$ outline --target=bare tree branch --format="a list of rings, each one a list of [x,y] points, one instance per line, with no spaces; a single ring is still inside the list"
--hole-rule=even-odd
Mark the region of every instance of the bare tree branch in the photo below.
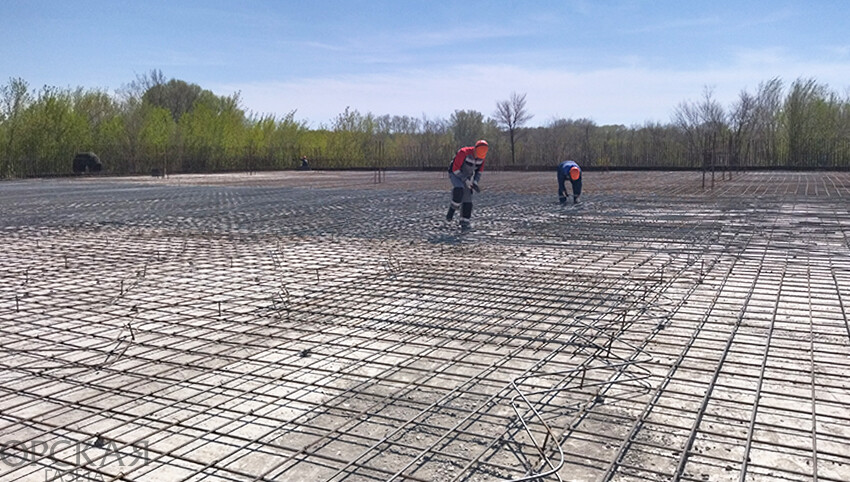
[[[497,102],[497,109],[494,116],[498,124],[503,127],[508,131],[510,139],[511,156],[512,164],[515,164],[516,156],[516,143],[520,136],[520,128],[529,120],[533,117],[526,110],[526,94],[519,95],[514,91],[508,100]]]

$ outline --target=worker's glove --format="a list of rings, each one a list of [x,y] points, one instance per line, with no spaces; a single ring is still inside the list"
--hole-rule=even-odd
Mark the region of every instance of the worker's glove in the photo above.
[[[466,188],[472,190],[474,185],[473,181],[471,179],[467,179],[463,182],[465,182]]]
[[[457,170],[453,171],[454,172],[452,173],[456,176],[460,177],[462,172],[461,170]]]
[[[477,181],[473,181],[472,188],[476,193],[480,193],[480,189],[479,185]]]

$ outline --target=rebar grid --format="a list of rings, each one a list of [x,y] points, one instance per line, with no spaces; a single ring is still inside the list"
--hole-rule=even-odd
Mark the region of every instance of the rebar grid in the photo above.
[[[848,174],[746,173],[703,193],[694,173],[595,173],[600,191],[579,206],[558,207],[551,194],[536,195],[535,173],[489,173],[495,188],[476,197],[475,231],[464,235],[438,221],[447,195],[429,188],[436,176],[389,172],[384,183],[351,189],[342,173],[306,173],[319,189],[261,186],[187,186],[199,179],[172,177],[166,185],[126,180],[16,182],[0,187],[2,274],[0,278],[0,429],[2,480],[59,480],[70,473],[82,480],[410,480],[433,481],[546,480],[843,480],[850,479],[847,290],[850,285]],[[145,464],[121,465],[107,448],[146,456]],[[76,441],[86,449],[81,461],[69,443]],[[61,451],[38,450],[57,442],[67,443]]]

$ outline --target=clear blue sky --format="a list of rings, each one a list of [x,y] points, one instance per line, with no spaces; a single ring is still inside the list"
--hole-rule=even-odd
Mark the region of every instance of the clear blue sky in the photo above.
[[[447,118],[456,110],[475,110],[491,117],[497,103],[514,92],[527,94],[527,110],[535,116],[528,125],[544,125],[557,118],[589,118],[600,124],[641,124],[647,121],[667,123],[679,102],[698,100],[707,86],[726,107],[745,89],[754,93],[759,83],[777,76],[788,83],[800,77],[817,79],[844,96],[850,84],[850,1],[649,1],[560,0],[532,1],[428,1],[382,0],[226,1],[138,0],[130,1],[0,0],[0,84],[19,76],[36,89],[44,86],[99,88],[112,92],[153,69],[224,95],[241,92],[244,107],[252,113],[282,115],[294,110],[296,119],[326,125],[347,107],[379,115]]]

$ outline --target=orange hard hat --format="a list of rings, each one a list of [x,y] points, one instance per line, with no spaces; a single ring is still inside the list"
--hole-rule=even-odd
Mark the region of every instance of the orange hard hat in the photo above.
[[[475,144],[474,152],[476,158],[483,159],[485,158],[489,147],[488,143],[484,140],[478,140]]]
[[[571,167],[569,172],[570,176],[570,178],[574,181],[579,179],[581,173],[579,168],[575,166]]]

